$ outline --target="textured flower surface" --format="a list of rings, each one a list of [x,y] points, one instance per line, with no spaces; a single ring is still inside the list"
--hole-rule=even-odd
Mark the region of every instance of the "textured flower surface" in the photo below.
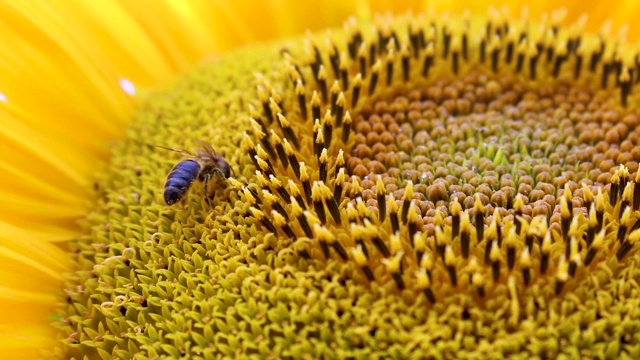
[[[532,358],[640,358],[640,304],[637,242],[640,238],[640,185],[638,181],[638,97],[634,88],[640,77],[637,49],[605,29],[593,35],[584,32],[585,18],[565,22],[563,10],[537,21],[524,15],[514,22],[501,10],[491,10],[487,16],[377,16],[370,23],[349,19],[343,28],[235,51],[191,70],[172,86],[147,97],[121,141],[113,144],[109,166],[94,174],[92,208],[82,222],[83,232],[62,249],[13,242],[3,254],[15,263],[64,282],[64,293],[56,296],[56,282],[20,285],[5,266],[3,276],[16,304],[60,302],[53,320],[58,344],[41,354],[65,358],[243,357],[268,358]],[[180,202],[168,207],[163,196],[164,180],[175,164],[188,158],[153,146],[162,145],[197,151],[201,140],[211,144],[233,169],[229,178],[214,176],[207,185],[195,181]],[[13,350],[33,339],[40,326],[3,332],[13,337]],[[45,305],[8,316],[32,325],[49,311]],[[15,238],[32,235],[7,222]],[[41,229],[42,244],[47,244],[49,229]],[[35,286],[50,286],[49,291],[34,291]]]

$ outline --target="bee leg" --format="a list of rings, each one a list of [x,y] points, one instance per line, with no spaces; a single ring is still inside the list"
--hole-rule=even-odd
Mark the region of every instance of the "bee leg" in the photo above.
[[[215,195],[212,197],[209,196],[209,180],[211,179],[211,175],[210,174],[206,174],[204,177],[204,193],[208,208],[212,208],[212,201]]]

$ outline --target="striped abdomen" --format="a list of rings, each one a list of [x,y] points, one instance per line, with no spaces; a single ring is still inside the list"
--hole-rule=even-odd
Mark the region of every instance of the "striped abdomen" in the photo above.
[[[164,188],[164,195],[165,201],[168,205],[172,205],[182,199],[189,189],[192,183],[197,177],[200,171],[200,167],[199,163],[193,160],[184,160],[175,165],[175,166],[167,177]]]

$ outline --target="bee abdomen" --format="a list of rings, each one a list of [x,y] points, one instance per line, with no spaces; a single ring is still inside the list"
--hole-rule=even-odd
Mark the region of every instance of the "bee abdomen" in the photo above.
[[[196,178],[200,171],[200,164],[193,160],[185,160],[178,163],[172,170],[167,177],[164,189],[164,195],[165,201],[168,205],[172,205],[182,199],[189,189],[192,183]]]

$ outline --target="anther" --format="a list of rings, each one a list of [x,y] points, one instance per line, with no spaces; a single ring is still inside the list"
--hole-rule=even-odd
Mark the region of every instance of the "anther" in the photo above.
[[[362,198],[358,197],[357,199],[356,197],[356,209],[358,210],[358,214],[360,218],[360,219],[365,220],[365,219],[369,221],[369,222],[373,222],[373,219],[371,211],[366,205]]]
[[[316,121],[317,129],[316,131],[316,126],[314,126],[314,133],[316,133],[315,138],[314,149],[314,153],[317,159],[318,158],[319,158],[321,154],[322,150],[325,146],[325,138],[322,130],[319,125],[319,121],[317,119]]]
[[[350,115],[348,111],[347,110],[344,117],[344,121],[342,125],[342,143],[345,144],[348,142],[350,134],[352,120]]]
[[[606,89],[608,86],[608,81],[609,75],[613,72],[614,68],[614,64],[613,55],[611,52],[607,57],[608,58],[603,60],[602,69],[601,85],[602,89]]]
[[[531,81],[536,79],[536,72],[537,64],[539,57],[538,49],[534,43],[530,43],[529,48],[527,51],[527,55],[529,59],[529,63],[530,77]]]
[[[449,29],[446,25],[446,24],[442,26],[443,46],[443,52],[442,54],[444,59],[447,59],[451,44],[451,33]]]
[[[468,259],[469,255],[470,242],[471,234],[471,228],[472,228],[468,212],[464,211],[466,212],[462,212],[460,223],[461,231],[460,237],[461,249],[462,256],[464,259]]]
[[[324,227],[318,224],[314,224],[314,233],[319,242],[324,255],[325,259],[330,259],[330,251],[328,239],[334,236]]]
[[[474,205],[475,219],[476,237],[476,241],[478,244],[481,243],[484,237],[484,208],[478,194],[476,194],[475,199]]]
[[[445,249],[444,256],[444,262],[451,282],[454,287],[458,286],[457,285],[457,277],[455,263],[456,265],[456,260],[455,255],[451,247],[452,246],[447,245]]]
[[[340,168],[338,172],[337,171],[336,176],[333,186],[334,184],[334,189],[333,194],[334,200],[338,203],[340,203],[342,199],[342,196],[344,185],[346,178],[344,168]]]
[[[561,229],[563,240],[567,245],[567,251],[568,253],[569,237],[569,230],[572,218],[571,215],[571,211],[567,199],[563,196],[560,200],[561,222]]]
[[[636,211],[640,209],[640,171],[638,171],[634,182],[633,197],[633,210]]]
[[[368,94],[371,95],[373,94],[376,88],[380,71],[381,65],[381,60],[377,60],[372,67],[372,73],[369,82]]]
[[[389,213],[389,217],[393,233],[399,231],[399,221],[397,212],[398,208],[398,206],[393,195],[394,194],[389,194],[389,196],[387,200],[387,209]]]
[[[341,169],[343,169],[345,165],[344,156],[344,151],[341,149],[339,149],[338,154],[336,157],[335,164],[334,173],[337,174],[339,173]]]
[[[356,263],[362,270],[369,281],[374,281],[374,276],[372,271],[367,262],[367,256],[363,250],[363,248],[359,243],[356,248],[351,248],[353,258]]]
[[[556,55],[554,63],[553,72],[553,77],[556,78],[559,76],[561,67],[567,56],[567,51],[566,44],[560,43],[559,43],[556,51]]]
[[[393,257],[389,258],[382,259],[382,262],[385,266],[387,270],[392,276],[399,290],[404,290],[405,286],[404,282],[402,278],[401,267],[401,263],[403,252],[401,251]]]
[[[401,50],[401,61],[402,65],[403,77],[404,82],[408,82],[410,77],[410,53],[407,46],[405,45],[404,44]]]
[[[624,193],[627,189],[627,185],[629,182],[629,178],[630,176],[628,168],[622,164],[621,164],[616,172],[618,175],[620,179],[620,191],[622,194],[622,201],[626,200],[630,200],[630,196],[629,196],[625,199],[625,195]]]
[[[404,190],[403,199],[402,211],[401,216],[402,223],[406,224],[408,211],[412,200],[413,200],[414,192],[413,181],[409,180]]]
[[[413,246],[416,253],[416,260],[420,262],[420,260],[424,254],[426,249],[426,235],[425,235],[420,232],[416,232],[412,240],[412,246]]]
[[[583,194],[582,199],[583,197],[584,205],[585,209],[590,209],[592,204],[594,200],[594,196],[593,193],[589,187],[583,182],[582,184],[581,182],[581,187]]]
[[[433,267],[434,269],[434,264],[432,259],[431,258],[428,253],[425,253],[420,259],[420,266],[421,268],[426,270],[427,275],[431,278]]]
[[[339,72],[340,56],[339,52],[335,44],[331,43],[330,39],[325,39],[325,43],[327,47],[331,66],[333,71],[336,78],[339,76]]]
[[[259,198],[252,193],[250,189],[244,186],[243,185],[242,190],[248,204],[253,205],[258,204],[258,202]]]
[[[250,158],[255,168],[259,167],[255,158],[257,154],[255,149],[255,145],[251,139],[246,132],[243,132],[243,140],[242,142],[245,149],[249,155]]]
[[[395,55],[393,48],[391,48],[387,53],[385,61],[386,63],[386,85],[389,86],[391,85],[393,78],[394,65]],[[370,91],[371,95],[372,91]]]
[[[433,304],[436,300],[433,290],[431,289],[431,285],[429,277],[427,274],[425,269],[421,269],[420,271],[416,271],[416,284],[417,288],[422,290],[427,299]]]
[[[265,227],[271,232],[275,234],[277,234],[277,230],[276,229],[269,219],[266,217],[262,211],[254,207],[250,207],[250,211],[251,211],[253,217],[255,218]]]
[[[435,225],[435,234],[436,252],[444,262],[445,252],[446,246],[450,245],[450,243],[449,239],[446,235],[441,225]]]
[[[578,251],[578,241],[573,235],[570,241],[571,245],[571,249],[569,259],[569,263],[568,272],[571,277],[574,277],[578,267],[581,265],[581,259],[580,254]]]
[[[361,186],[358,178],[354,175],[352,175],[351,179],[350,196],[352,199],[356,199],[362,196],[362,192],[363,190]]]
[[[254,156],[255,159],[259,169],[264,175],[269,176],[273,176],[274,172],[271,165],[269,161],[263,159],[258,155]]]
[[[532,270],[531,272],[532,262],[529,249],[529,248],[525,247],[522,251],[521,253],[520,260],[520,266],[522,270],[523,276],[523,280],[525,285],[529,285],[531,281],[531,276]]]
[[[323,198],[320,188],[319,182],[314,181],[312,189],[311,196],[315,212],[319,219],[322,224],[326,224],[326,216]]]
[[[328,164],[329,160],[328,153],[326,148],[324,148],[321,153],[319,159],[319,180],[326,182],[327,177],[328,173]]]
[[[257,182],[261,189],[271,191],[270,187],[270,183],[268,179],[259,171],[261,170],[256,170],[255,173]]]
[[[360,73],[363,78],[366,78],[367,74],[367,48],[365,43],[363,42],[360,46],[358,50],[358,61],[359,65]]]
[[[588,247],[590,246],[594,239],[594,237],[597,232],[598,223],[596,215],[595,203],[591,203],[590,209],[589,212],[589,217],[588,228],[586,237],[585,241]]]
[[[253,132],[255,136],[260,140],[260,144],[256,146],[256,152],[261,144],[268,153],[268,156],[261,154],[257,152],[258,155],[264,159],[270,158],[275,159],[277,158],[277,154],[270,141],[268,133],[263,132],[261,126],[253,119],[249,119],[253,127]]]
[[[308,115],[307,110],[305,89],[301,79],[298,79],[295,90],[298,98],[298,102],[301,113],[302,120],[306,120]]]
[[[611,181],[610,189],[609,193],[610,199],[609,198],[611,206],[615,206],[618,200],[618,193],[621,189],[620,188],[620,178],[617,172],[615,172],[612,176],[610,181]]]
[[[320,67],[321,67],[323,63],[320,51],[319,50],[316,45],[309,42],[308,44],[312,51],[313,52],[314,60],[311,64],[312,71],[315,79],[318,80]]]
[[[346,54],[343,53],[341,56],[340,65],[340,78],[342,82],[342,88],[346,90],[348,90],[349,86],[349,75],[348,70],[347,59]]]
[[[562,292],[563,287],[569,277],[568,269],[568,265],[564,256],[561,256],[560,258],[555,277],[556,279],[555,290],[555,294],[558,295]]]
[[[355,240],[356,245],[364,254],[367,258],[369,255],[368,250],[364,241],[367,236],[366,228],[351,221],[351,215],[349,215],[351,210],[355,211],[355,209],[350,202],[347,207],[347,212],[350,223],[349,229],[351,237]],[[356,219],[357,217],[357,211],[356,213]]]
[[[282,205],[278,202],[278,198],[273,194],[266,190],[262,190],[262,193],[265,205],[271,206],[271,208],[275,210],[281,214],[281,216],[285,217],[285,220],[288,221],[288,216]]]
[[[329,148],[331,143],[334,124],[334,119],[333,119],[331,111],[327,110],[324,117],[323,121],[324,147],[325,148]]]
[[[506,38],[506,49],[505,60],[507,64],[510,64],[512,60],[515,46],[516,37],[516,33],[515,33],[512,28],[507,35]]]
[[[378,175],[376,185],[376,196],[378,208],[378,218],[380,223],[384,222],[386,215],[386,189],[384,184],[380,175]]]
[[[281,99],[279,95],[274,91],[276,90],[272,90],[272,95],[269,99],[269,106],[271,109],[272,113],[278,114],[279,113],[285,115],[285,112],[283,108],[283,104]]]
[[[325,104],[329,103],[328,102],[328,94],[327,75],[326,71],[324,67],[325,66],[320,66],[318,76],[318,87],[320,91],[322,98],[322,102]]]
[[[526,39],[522,39],[519,44],[517,48],[516,72],[516,73],[521,74],[524,63],[525,56],[527,53],[527,44]]]
[[[417,231],[418,212],[414,203],[416,201],[414,200],[413,200],[410,207],[409,207],[407,219],[407,226],[409,239],[413,239],[413,238]]]
[[[527,226],[525,240],[525,245],[529,250],[533,249],[533,244],[536,239],[541,240],[542,233],[540,230],[540,223],[543,216],[539,216],[532,219],[530,223],[525,226]],[[519,222],[524,222],[525,220],[521,218]]]
[[[427,47],[425,52],[425,56],[423,64],[422,75],[424,77],[428,77],[429,73],[429,71],[433,65],[434,61],[434,48],[433,43],[429,43]]]
[[[273,187],[287,204],[290,203],[290,196],[291,196],[287,190],[283,187],[282,183],[279,179],[272,175],[268,176]]]
[[[631,77],[629,69],[625,66],[620,76],[619,76],[621,96],[621,102],[623,107],[627,107],[628,103],[628,97],[631,92]]]
[[[336,110],[338,95],[339,95],[341,91],[338,80],[335,80],[330,90],[331,94],[330,107],[330,113],[335,114]]]
[[[312,95],[311,102],[312,115],[312,119],[314,122],[320,119],[321,117],[321,102],[319,97],[316,91],[314,91]]]
[[[495,232],[497,243],[498,241],[498,246],[501,247],[502,245],[503,239],[503,235],[502,231],[503,229],[502,218],[500,214],[500,209],[496,207],[493,215],[492,222],[490,226],[493,226],[495,228]]]
[[[300,179],[300,164],[298,160],[292,147],[286,138],[284,139],[283,140],[283,148],[286,155],[289,163],[290,163],[296,177],[296,178]]]
[[[480,47],[479,51],[480,53],[480,63],[484,64],[485,63],[486,55],[487,41],[487,37],[491,35],[489,34],[485,35],[483,35],[480,40]]]
[[[287,236],[293,240],[296,240],[297,238],[295,234],[291,228],[288,224],[287,219],[280,212],[276,210],[272,210],[272,214],[273,222],[276,226],[280,227]]]
[[[515,264],[516,254],[516,246],[518,242],[518,235],[517,235],[514,227],[511,228],[506,236],[505,242],[507,257],[507,263],[509,271],[513,270]]]
[[[309,173],[306,166],[304,162],[300,162],[300,181],[302,182],[303,188],[305,195],[306,202],[308,205],[311,204],[311,197],[312,193],[311,189],[310,178]]]
[[[279,123],[285,137],[291,141],[296,149],[300,149],[300,144],[296,135],[292,128],[291,129],[290,124],[283,114],[279,113],[277,115]]]
[[[270,125],[272,123],[274,119],[272,110],[271,109],[269,102],[269,98],[266,92],[266,91],[262,86],[258,85],[257,88],[258,97],[260,100],[262,105],[263,111]]]
[[[500,268],[501,256],[499,247],[497,241],[493,241],[492,244],[490,252],[490,256],[492,272],[494,283],[498,283],[500,276]]]
[[[550,254],[552,246],[551,237],[551,232],[547,232],[544,237],[542,242],[541,249],[540,273],[541,274],[545,274],[548,268]]]
[[[625,238],[630,222],[631,213],[631,209],[630,207],[626,207],[620,220],[620,222],[619,226],[617,230],[617,241],[621,243],[625,240]]]
[[[599,44],[596,48],[591,54],[589,69],[592,73],[596,71],[598,64],[604,52],[605,46],[605,44],[602,38],[598,38]]]
[[[477,272],[472,275],[472,282],[475,287],[476,287],[478,294],[480,297],[484,297],[485,293],[485,282],[484,275],[478,272]]]
[[[343,92],[340,92],[336,101],[335,106],[336,127],[341,127],[343,122],[343,118],[346,105],[346,98]]]
[[[284,149],[283,143],[281,138],[271,129],[271,138],[274,145],[275,145],[276,151],[281,162],[285,170],[288,168],[289,164],[288,158]]]
[[[580,44],[576,50],[575,55],[576,62],[575,60],[574,76],[574,80],[578,80],[580,76],[583,62],[584,54],[583,46],[581,45]]]
[[[341,217],[337,201],[335,199],[330,189],[322,182],[319,183],[321,193],[325,204],[329,211],[329,212],[337,225],[342,225]]]
[[[630,252],[633,247],[640,239],[640,230],[635,230],[629,235],[627,239],[623,241],[617,253],[616,254],[616,258],[620,261]]]
[[[588,248],[585,258],[584,262],[585,266],[588,266],[595,257],[595,256],[602,246],[604,242],[605,232],[604,228],[603,230],[597,233],[593,241]]]
[[[361,89],[362,85],[362,76],[359,72],[354,78],[353,83],[352,93],[352,97],[351,108],[355,108],[358,102]]]
[[[498,72],[498,64],[501,47],[501,43],[499,35],[495,35],[492,39],[489,45],[489,46],[491,53],[491,61],[492,71],[494,72]]]
[[[596,197],[596,217],[598,224],[596,232],[598,232],[602,229],[603,225],[604,218],[605,204],[604,196],[602,192],[602,188],[598,186],[598,191]]]
[[[385,257],[389,257],[390,253],[389,249],[383,241],[380,235],[379,229],[375,226],[368,220],[364,220],[365,229],[369,237],[379,252]]]

